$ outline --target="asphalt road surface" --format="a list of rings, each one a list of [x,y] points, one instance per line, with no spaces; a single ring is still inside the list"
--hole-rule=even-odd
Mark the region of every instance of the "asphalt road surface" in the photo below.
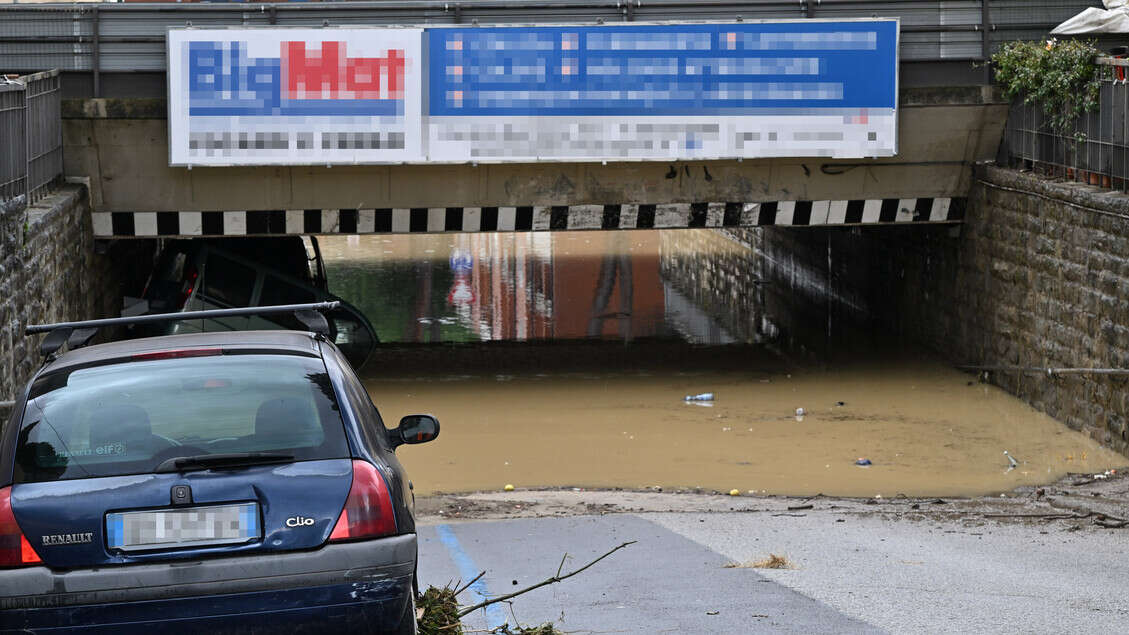
[[[984,519],[939,519],[897,520],[818,504],[814,510],[778,513],[721,512],[635,513],[428,523],[420,529],[420,575],[422,587],[469,579],[484,569],[488,574],[459,599],[465,605],[531,585],[554,574],[564,553],[570,554],[563,571],[572,571],[627,540],[638,541],[578,575],[467,616],[464,623],[470,630],[553,621],[565,632],[620,633],[896,632],[1111,633],[1129,630],[1129,598],[1123,582],[1129,578],[1129,529],[1101,529],[1073,521],[999,523]],[[753,561],[778,554],[792,562],[792,569],[725,568],[725,564]]]

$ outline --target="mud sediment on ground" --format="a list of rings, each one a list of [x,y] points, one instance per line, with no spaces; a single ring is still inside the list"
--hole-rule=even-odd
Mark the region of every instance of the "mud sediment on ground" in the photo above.
[[[633,513],[680,512],[708,513],[739,512],[798,517],[828,514],[839,516],[844,521],[861,516],[879,517],[894,521],[953,523],[968,528],[1017,524],[1046,527],[1047,531],[1107,531],[1129,526],[1129,478],[1120,473],[1107,474],[1070,474],[1051,485],[1020,488],[997,497],[955,498],[915,498],[900,496],[885,498],[788,497],[747,495],[731,496],[714,491],[695,490],[661,491],[644,490],[561,488],[451,494],[438,494],[417,499],[417,520],[421,525],[478,520]]]

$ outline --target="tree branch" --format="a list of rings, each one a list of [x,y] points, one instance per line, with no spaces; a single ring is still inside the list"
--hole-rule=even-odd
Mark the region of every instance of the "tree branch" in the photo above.
[[[619,550],[637,542],[635,541],[629,541],[619,545],[578,569],[561,576],[558,568],[558,574],[525,588],[512,593],[487,600],[475,605],[459,611],[458,615],[459,619],[477,610],[496,603],[508,600],[520,595],[544,586],[554,583],[559,582],[578,574]]]
[[[1081,514],[1077,513],[1023,513],[1019,514],[999,513],[989,513],[981,515],[986,518],[1033,518],[1051,520],[1076,519],[1082,519],[1087,518],[1092,514],[1088,513]]]
[[[486,571],[483,571],[474,578],[468,582],[464,585],[455,590],[453,595],[457,596],[460,593],[468,588],[485,575]]]

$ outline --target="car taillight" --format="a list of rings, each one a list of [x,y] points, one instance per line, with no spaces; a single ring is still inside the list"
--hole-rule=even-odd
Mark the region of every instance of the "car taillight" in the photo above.
[[[214,347],[212,348],[182,349],[176,349],[133,354],[130,358],[134,361],[161,360],[223,355],[222,348]]]
[[[11,487],[0,488],[0,567],[11,567],[41,564],[42,561],[22,532],[17,523],[11,507]]]
[[[336,524],[330,536],[330,541],[342,541],[372,538],[394,534],[397,530],[391,496],[383,477],[373,465],[361,460],[353,460],[353,480],[347,500]]]
[[[190,267],[182,285],[181,296],[180,294],[178,309],[184,308],[188,300],[192,295],[198,277],[198,273],[195,267]]]

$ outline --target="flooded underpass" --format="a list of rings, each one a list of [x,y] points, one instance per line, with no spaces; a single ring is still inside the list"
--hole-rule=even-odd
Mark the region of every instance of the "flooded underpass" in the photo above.
[[[1053,481],[1069,472],[1097,472],[1126,464],[1125,459],[994,387],[926,353],[895,344],[849,320],[843,311],[791,292],[796,282],[773,279],[744,235],[705,230],[521,233],[367,236],[321,239],[331,289],[367,314],[384,343],[361,374],[388,425],[407,413],[432,412],[443,422],[439,442],[399,452],[421,494],[516,487],[695,488],[763,494],[870,496],[944,496],[984,494]],[[707,392],[713,399],[686,401]]]

